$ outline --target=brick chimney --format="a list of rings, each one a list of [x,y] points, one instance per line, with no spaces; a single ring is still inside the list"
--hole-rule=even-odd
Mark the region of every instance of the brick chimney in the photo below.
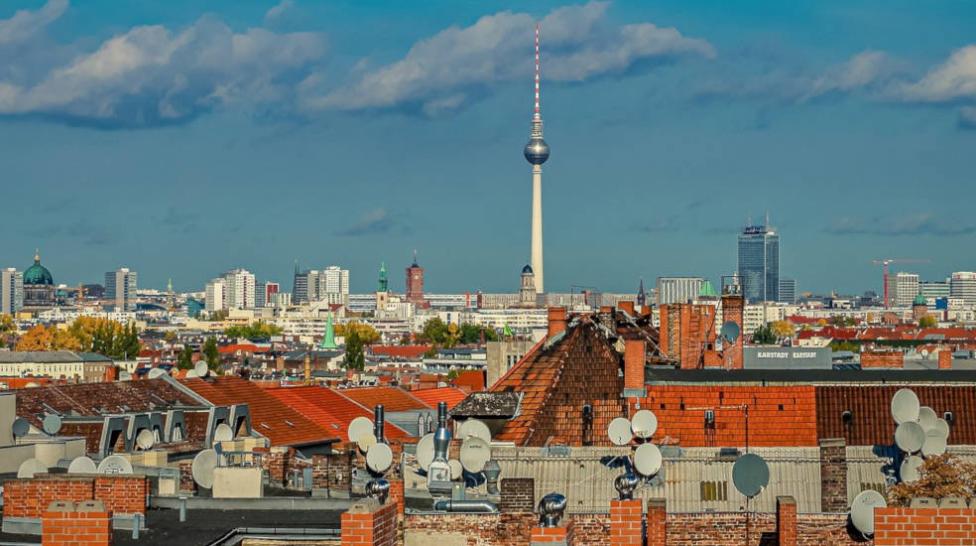
[[[645,382],[646,346],[645,340],[639,339],[625,339],[624,350],[624,397],[646,397]]]
[[[940,348],[938,355],[938,369],[952,369],[952,359],[953,351],[949,348]]]
[[[567,309],[564,307],[550,307],[548,310],[548,338],[551,338],[565,331],[567,326]]]
[[[618,309],[627,313],[632,317],[636,316],[635,315],[635,303],[632,301],[622,301],[618,302]]]
[[[785,496],[778,496],[776,499],[776,523],[779,546],[797,546],[797,509],[796,502],[793,497]]]

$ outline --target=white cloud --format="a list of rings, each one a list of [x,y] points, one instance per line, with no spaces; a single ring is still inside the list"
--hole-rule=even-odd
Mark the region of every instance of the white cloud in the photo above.
[[[897,71],[898,64],[889,57],[886,53],[878,51],[864,51],[854,56],[844,63],[830,68],[812,82],[809,87],[809,91],[801,98],[805,100],[836,92],[844,93],[866,88],[885,80]]]
[[[482,17],[469,27],[451,27],[414,44],[403,59],[368,72],[354,83],[307,101],[307,107],[346,110],[379,109],[400,107],[417,108],[428,113],[458,109],[473,96],[491,89],[494,85],[514,80],[530,81],[532,69],[532,39],[535,20],[528,14],[506,11]],[[649,23],[642,23],[614,26],[606,18],[607,2],[591,2],[585,5],[564,7],[551,11],[542,21],[542,70],[544,81],[579,82],[605,75],[621,74],[643,62],[665,62],[687,55],[711,58],[715,51],[707,41],[685,37],[674,28],[662,28]]]
[[[291,10],[294,6],[294,0],[282,0],[282,1],[268,10],[265,15],[265,22],[268,23],[273,22],[279,19],[287,12]]]
[[[917,82],[905,85],[900,90],[901,98],[908,101],[934,103],[955,101],[961,99],[976,99],[976,45],[971,45],[955,50],[945,62],[931,70]]]
[[[66,10],[68,6],[68,0],[49,0],[43,7],[36,11],[22,10],[17,11],[10,19],[0,20],[0,45],[22,42],[30,38],[59,18]]]

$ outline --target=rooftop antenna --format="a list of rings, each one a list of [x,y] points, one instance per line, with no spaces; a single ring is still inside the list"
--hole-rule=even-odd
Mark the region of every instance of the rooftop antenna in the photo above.
[[[857,495],[852,503],[850,513],[850,518],[853,525],[863,536],[868,537],[873,536],[875,525],[874,514],[877,507],[886,507],[886,503],[885,498],[878,492],[870,489],[861,492]]]
[[[206,449],[199,452],[192,461],[191,472],[194,481],[200,488],[211,489],[214,482],[214,472],[219,463],[219,458],[217,452],[213,449]]]
[[[540,69],[540,24],[537,22],[535,32],[535,60],[534,83],[534,109],[533,120],[539,120],[541,124],[540,91],[541,72]]]
[[[97,467],[97,473],[102,474],[133,474],[133,469],[129,460],[119,455],[110,455],[102,460]]]

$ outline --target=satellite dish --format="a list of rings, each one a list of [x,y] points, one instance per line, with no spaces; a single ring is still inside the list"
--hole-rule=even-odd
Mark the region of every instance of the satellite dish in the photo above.
[[[623,417],[618,417],[613,419],[608,427],[608,434],[611,441],[614,445],[621,446],[629,444],[633,436],[631,424],[629,420]]]
[[[756,497],[768,484],[770,476],[768,466],[765,460],[761,457],[755,454],[745,454],[738,458],[733,466],[732,473],[732,477],[734,485],[739,492],[749,498]]]
[[[168,374],[166,371],[160,368],[154,368],[149,371],[147,375],[148,379],[156,379]]]
[[[899,474],[903,483],[911,483],[917,481],[920,477],[919,469],[923,465],[924,461],[921,457],[913,455],[904,459],[900,466]]]
[[[209,367],[205,361],[202,360],[197,362],[194,366],[193,370],[196,377],[205,378],[209,375]]]
[[[375,446],[378,445],[378,441],[371,431],[360,436],[356,443],[359,448],[362,452],[367,453]]]
[[[632,429],[633,434],[643,439],[651,438],[657,429],[658,423],[656,415],[649,410],[644,409],[635,413],[631,421]]]
[[[425,435],[418,441],[416,449],[416,457],[419,465],[422,470],[427,471],[435,456],[434,443],[434,433],[430,433]]]
[[[18,417],[14,421],[12,425],[12,432],[13,436],[19,438],[27,435],[30,429],[29,422],[25,419]]]
[[[349,425],[347,431],[347,437],[350,442],[358,442],[361,435],[368,434],[373,434],[374,430],[374,426],[371,420],[366,417],[359,416],[352,420]]]
[[[476,474],[481,472],[491,457],[490,444],[484,440],[478,437],[469,437],[462,443],[459,458],[464,470]]]
[[[70,474],[76,474],[80,473],[89,474],[93,474],[97,472],[97,467],[93,460],[86,456],[79,456],[72,460],[67,471]]]
[[[62,425],[62,421],[60,416],[56,414],[49,414],[44,417],[42,425],[43,431],[49,435],[56,435],[60,430]]]
[[[198,376],[195,371],[196,370],[191,369],[186,371],[185,378],[194,378],[198,377]]]
[[[463,474],[463,466],[461,462],[457,460],[448,460],[448,465],[450,469],[451,479],[456,480],[460,479]]]
[[[218,456],[215,450],[211,449],[207,449],[201,451],[194,457],[191,468],[193,480],[198,486],[208,489],[212,488],[214,481],[214,471],[218,465]]]
[[[863,534],[869,536],[874,534],[874,516],[875,508],[880,507],[886,507],[886,502],[883,496],[875,490],[865,490],[858,494],[852,503],[850,515],[853,526]]]
[[[488,426],[482,421],[475,419],[467,419],[461,424],[459,432],[459,439],[463,440],[469,438],[478,438],[485,441],[485,443],[490,443],[491,439],[491,433]]]
[[[132,474],[133,470],[132,466],[129,460],[119,455],[112,455],[103,459],[97,466],[97,472],[100,474]]]
[[[32,478],[37,474],[42,474],[47,472],[48,470],[47,466],[37,459],[33,458],[29,458],[21,463],[18,469],[17,478]]]
[[[922,455],[926,457],[942,455],[947,451],[947,438],[942,435],[942,431],[937,429],[932,429],[925,433],[927,434],[921,448]]]
[[[920,450],[926,438],[926,434],[922,427],[919,423],[912,421],[909,421],[899,424],[895,432],[895,443],[901,450],[907,453],[914,453]]]
[[[735,343],[741,332],[739,325],[735,322],[731,321],[727,321],[720,327],[720,337],[730,343]]]
[[[950,431],[950,427],[947,421],[943,418],[939,418],[932,430],[938,430],[940,435],[947,439]]]
[[[378,473],[382,473],[389,469],[393,461],[393,453],[388,444],[376,443],[367,450],[366,457],[366,463],[368,468],[374,472]]]
[[[662,464],[662,455],[657,445],[646,443],[639,446],[634,453],[633,461],[635,470],[642,476],[654,476],[660,471]]]
[[[131,373],[127,371],[122,371],[119,375],[119,380],[122,381],[131,381],[132,377]]]
[[[213,437],[214,437],[214,442],[218,442],[231,441],[234,439],[234,433],[232,428],[228,425],[224,423],[219,423],[215,429]]]
[[[922,406],[919,411],[919,417],[918,422],[926,432],[935,427],[938,417],[934,410],[926,406]]]
[[[907,422],[919,420],[920,404],[916,395],[911,389],[901,389],[895,393],[891,403],[891,413],[896,423],[901,424]]]
[[[136,435],[136,445],[142,450],[148,450],[152,448],[155,443],[155,436],[151,430],[147,429],[143,429]]]

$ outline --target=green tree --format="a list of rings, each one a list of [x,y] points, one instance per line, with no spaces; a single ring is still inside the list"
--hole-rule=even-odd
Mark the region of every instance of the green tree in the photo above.
[[[344,364],[347,369],[357,370],[362,371],[365,367],[365,362],[364,343],[360,336],[358,331],[352,329],[345,337],[345,353]]]
[[[443,320],[438,317],[433,317],[425,322],[421,333],[419,337],[424,341],[439,345],[444,345],[448,338],[449,333],[448,326]]]
[[[758,328],[753,335],[753,343],[763,345],[775,344],[777,341],[777,337],[768,324]]]
[[[193,368],[193,351],[188,344],[184,346],[178,357],[177,367],[182,370],[188,370]]]
[[[207,363],[208,367],[211,371],[218,371],[220,364],[220,356],[217,344],[216,338],[211,336],[207,338],[202,349],[202,353]]]
[[[464,344],[474,344],[490,341],[497,341],[498,335],[494,329],[468,323],[465,323],[460,325],[460,342]]]
[[[282,333],[282,329],[278,326],[261,321],[256,321],[246,325],[233,325],[224,330],[225,337],[233,338],[260,339],[265,339]]]
[[[930,315],[926,315],[919,318],[918,324],[920,328],[933,328],[938,325],[938,321],[934,316]]]
[[[368,324],[356,321],[352,321],[347,323],[335,325],[335,335],[345,337],[349,336],[354,331],[361,342],[365,345],[370,345],[377,342],[381,337],[379,333],[375,328]]]

